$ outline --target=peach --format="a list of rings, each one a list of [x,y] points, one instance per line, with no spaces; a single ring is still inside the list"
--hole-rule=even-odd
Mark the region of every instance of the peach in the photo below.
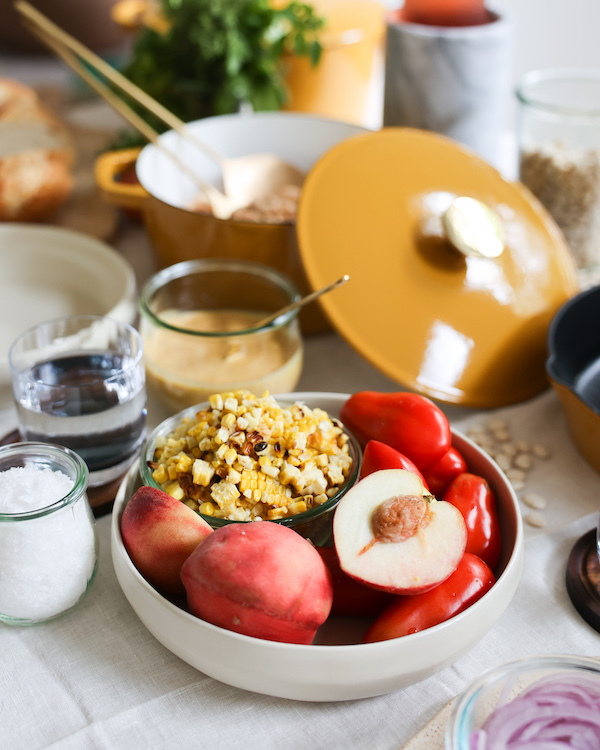
[[[315,548],[295,531],[274,522],[261,521],[231,524],[215,530],[190,556],[183,565],[181,577],[185,587],[190,611],[199,618],[223,628],[261,639],[310,645],[319,626],[326,620],[331,610],[333,595],[332,582],[328,569]]]
[[[333,528],[334,542],[341,568],[350,577],[374,588],[396,594],[417,594],[430,590],[448,578],[456,569],[465,551],[467,536],[466,525],[460,512],[451,503],[437,500],[425,489],[419,477],[411,471],[400,469],[378,471],[365,477],[352,487],[341,500],[334,513]]]
[[[134,493],[124,509],[121,520],[121,533],[125,547],[135,566],[151,585],[165,593],[184,594],[185,590],[180,575],[183,563],[200,543],[211,533],[212,529],[204,519],[187,506],[161,490],[144,485]]]

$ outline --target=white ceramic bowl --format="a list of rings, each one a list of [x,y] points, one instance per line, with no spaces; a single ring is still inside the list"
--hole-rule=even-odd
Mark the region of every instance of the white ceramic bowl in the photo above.
[[[113,510],[111,540],[113,564],[122,590],[140,619],[157,640],[179,657],[202,672],[229,685],[277,697],[308,701],[335,701],[356,699],[385,694],[425,679],[452,664],[490,630],[509,604],[520,580],[523,557],[523,532],[517,498],[503,472],[479,447],[459,433],[453,431],[453,444],[466,458],[471,471],[486,478],[494,490],[498,501],[503,543],[496,584],[472,607],[444,623],[424,631],[397,639],[368,644],[359,643],[370,621],[346,618],[330,618],[319,631],[313,645],[296,645],[257,639],[222,629],[197,618],[163,597],[147,583],[134,566],[125,550],[120,531],[120,520],[123,509],[139,482],[136,468],[132,469],[119,490]],[[296,393],[279,396],[305,401],[311,407],[319,406],[336,417],[349,395],[326,393]]]
[[[10,383],[8,351],[12,343],[21,332],[42,321],[73,314],[107,315],[130,324],[134,322],[136,314],[136,281],[133,268],[119,253],[99,240],[78,232],[49,226],[13,223],[0,225],[0,372],[0,386]]]

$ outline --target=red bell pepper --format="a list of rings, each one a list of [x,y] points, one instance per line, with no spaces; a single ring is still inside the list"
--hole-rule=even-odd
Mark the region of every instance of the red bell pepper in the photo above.
[[[467,542],[466,551],[479,556],[493,569],[497,566],[501,550],[501,535],[496,508],[496,499],[494,493],[485,479],[470,473],[462,473],[453,480],[444,494],[442,499],[456,506],[463,516],[467,529]]]
[[[423,470],[423,474],[431,491],[437,498],[441,498],[452,480],[460,474],[468,471],[468,467],[466,462],[460,453],[452,446],[438,461]]]
[[[416,633],[446,621],[469,607],[484,595],[495,584],[495,577],[487,564],[478,557],[466,552],[454,573],[442,583],[427,592],[410,596],[400,596],[391,604],[384,611],[371,626],[364,637],[363,642],[368,643],[396,638]]]
[[[392,594],[369,587],[352,578],[342,571],[336,551],[334,547],[316,547],[331,575],[333,586],[333,600],[331,615],[338,616],[363,617],[376,618],[396,597]]]
[[[340,413],[341,420],[354,434],[363,446],[370,440],[377,440],[393,448],[406,456],[421,470],[439,460],[451,448],[451,429],[447,418],[440,408],[429,399],[421,395],[405,392],[383,393],[371,391],[363,391],[354,394],[344,404]]]
[[[361,479],[368,475],[377,471],[389,469],[402,469],[410,471],[416,474],[421,480],[426,490],[429,492],[429,488],[422,474],[412,461],[396,450],[385,444],[375,440],[369,440],[364,449],[362,463],[359,478]]]

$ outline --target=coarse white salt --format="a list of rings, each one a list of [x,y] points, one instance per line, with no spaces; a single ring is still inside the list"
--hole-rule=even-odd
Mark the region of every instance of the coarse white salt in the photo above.
[[[30,519],[0,521],[0,613],[5,617],[35,621],[47,620],[71,608],[82,597],[93,577],[96,565],[96,545],[93,524],[86,498],[83,494],[78,500],[58,509]],[[59,501],[73,488],[73,482],[65,473],[29,464],[24,467],[15,467],[0,473],[0,512],[13,514],[42,509]]]
[[[60,500],[70,492],[74,483],[64,472],[54,471],[48,467],[37,467],[31,463],[21,467],[13,467],[0,473],[0,513],[11,514],[39,510]]]

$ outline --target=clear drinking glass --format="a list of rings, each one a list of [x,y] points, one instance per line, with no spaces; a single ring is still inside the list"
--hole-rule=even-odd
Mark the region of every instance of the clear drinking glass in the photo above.
[[[24,442],[0,447],[0,621],[14,625],[31,625],[54,619],[73,609],[84,597],[92,584],[97,570],[97,543],[93,516],[87,498],[88,469],[79,455],[64,447],[40,443]]]
[[[518,109],[519,177],[547,209],[563,232],[580,272],[582,286],[600,280],[600,71],[585,69],[549,69],[530,72],[524,76],[517,89]]]
[[[56,443],[70,448],[79,454],[89,467],[89,486],[99,486],[114,480],[124,472],[138,455],[145,436],[146,420],[145,372],[142,359],[143,347],[139,333],[129,325],[109,318],[96,316],[71,316],[41,323],[23,333],[14,343],[9,353],[14,397],[16,402],[20,433],[23,440]]]
[[[140,299],[141,318],[140,329],[143,339],[148,389],[167,410],[167,416],[205,401],[214,393],[246,389],[259,396],[266,390],[274,394],[293,391],[300,376],[303,359],[303,346],[296,310],[284,314],[265,326],[259,321],[298,300],[301,296],[292,281],[275,270],[258,263],[229,259],[202,259],[182,262],[164,269],[151,278],[142,291]]]

